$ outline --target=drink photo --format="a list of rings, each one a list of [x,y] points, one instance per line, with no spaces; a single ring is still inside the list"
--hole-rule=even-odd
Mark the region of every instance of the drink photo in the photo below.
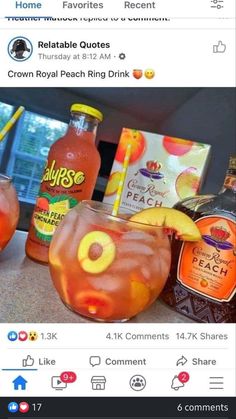
[[[236,318],[235,279],[235,198],[236,166],[234,152],[235,124],[234,120],[235,100],[232,88],[179,88],[165,89],[155,88],[131,89],[115,88],[85,89],[45,88],[2,88],[0,92],[1,126],[2,134],[0,162],[0,209],[1,235],[0,239],[1,291],[1,322],[83,323],[88,322],[182,323],[186,322],[221,323],[234,323]],[[9,122],[20,105],[23,110],[13,124]],[[41,98],[48,98],[41,107]],[[17,302],[9,309],[12,299]]]

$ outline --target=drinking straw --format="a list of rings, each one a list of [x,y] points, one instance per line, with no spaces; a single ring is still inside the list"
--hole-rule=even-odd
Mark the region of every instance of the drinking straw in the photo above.
[[[10,119],[5,125],[1,131],[0,132],[0,142],[2,141],[8,132],[9,132],[16,122],[20,117],[24,111],[26,109],[22,106],[21,105]]]
[[[114,202],[112,213],[112,216],[117,216],[119,209],[121,198],[122,193],[126,176],[130,158],[131,155],[132,145],[130,142],[127,146],[127,147],[123,164],[123,168],[121,174],[119,184],[117,191],[116,198]]]

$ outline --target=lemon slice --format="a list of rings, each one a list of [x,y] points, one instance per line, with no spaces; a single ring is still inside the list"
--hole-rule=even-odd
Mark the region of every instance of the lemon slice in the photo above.
[[[33,221],[34,219],[34,225],[38,233],[48,236],[50,236],[54,234],[56,227],[55,225],[51,225],[50,222],[50,213],[49,215],[45,214],[43,215],[39,213],[35,213],[34,216]]]
[[[57,212],[61,214],[64,214],[68,212],[70,208],[69,201],[70,200],[65,200],[61,201],[49,204],[49,211],[52,211]]]

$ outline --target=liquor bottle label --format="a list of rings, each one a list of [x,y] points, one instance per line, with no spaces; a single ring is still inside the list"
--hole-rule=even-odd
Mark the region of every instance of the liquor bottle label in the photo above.
[[[41,240],[46,242],[50,242],[54,233],[56,228],[69,210],[75,206],[79,202],[74,198],[72,198],[67,195],[58,195],[53,197],[46,192],[41,192],[38,197],[33,215],[32,221],[35,228],[35,232],[37,237]]]
[[[235,241],[236,225],[233,221],[225,217],[207,216],[197,220],[196,224],[200,230],[202,235],[202,240],[197,242],[189,243],[184,243],[181,249],[178,265],[177,276],[178,281],[186,287],[213,300],[221,302],[226,302],[231,300],[236,291],[236,245]]]

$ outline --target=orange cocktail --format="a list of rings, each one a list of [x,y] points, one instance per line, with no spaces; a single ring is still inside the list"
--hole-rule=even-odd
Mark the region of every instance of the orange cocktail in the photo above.
[[[13,235],[15,231],[17,224],[19,216],[19,205],[15,189],[11,182],[11,178],[5,175],[0,174],[0,251],[3,250]]]
[[[126,215],[117,217],[111,216],[112,208],[108,205],[92,201],[83,201],[68,213],[58,227],[51,242],[49,254],[50,271],[55,286],[63,302],[72,310],[84,316],[101,321],[124,321],[133,317],[151,305],[162,291],[169,273],[171,256],[169,239],[164,228],[145,225],[128,220]]]

